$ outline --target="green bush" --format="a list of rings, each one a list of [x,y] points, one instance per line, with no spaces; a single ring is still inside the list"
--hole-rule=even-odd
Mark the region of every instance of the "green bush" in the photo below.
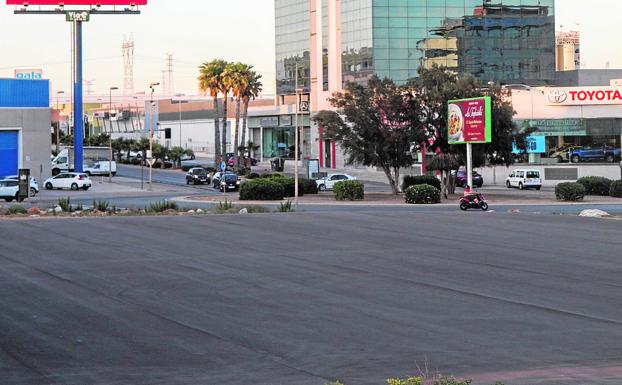
[[[71,204],[70,199],[69,197],[65,198],[59,198],[57,202],[57,205],[61,208],[63,212],[69,212],[73,211],[72,208]]]
[[[288,200],[284,203],[282,202],[280,203],[280,207],[278,208],[278,212],[293,212],[292,203],[290,200]]]
[[[357,180],[347,180],[335,183],[333,188],[335,199],[341,201],[348,200],[352,201],[357,200],[364,200],[364,187],[363,183]]]
[[[422,385],[423,383],[423,378],[421,377],[410,377],[408,378],[403,379],[397,378],[391,378],[387,379],[387,384],[390,385]]]
[[[282,177],[282,175],[278,173],[266,173],[264,174],[260,174],[259,173],[258,178],[266,178],[270,179],[271,178],[275,178]]]
[[[10,215],[23,214],[27,214],[27,210],[23,207],[20,205],[12,205],[8,210],[8,211]]]
[[[155,202],[150,204],[146,211],[153,213],[161,213],[168,210],[173,210],[177,211],[179,208],[178,204],[175,202],[170,201],[166,200],[161,201]]]
[[[96,201],[97,200],[93,200],[92,204],[93,208],[101,212],[105,212],[108,210],[109,206],[109,202],[100,200]]]
[[[252,172],[250,173],[245,177],[250,180],[251,179],[256,179],[260,177],[260,175],[258,173]]]
[[[609,194],[611,197],[615,197],[622,198],[622,179],[616,181],[613,181],[611,184]]]
[[[598,176],[590,176],[586,177],[582,177],[576,181],[581,184],[585,187],[587,195],[598,195],[605,196],[609,195],[611,185],[613,181],[607,178]]]
[[[573,182],[565,182],[557,185],[555,189],[555,195],[558,200],[569,201],[573,201],[582,200],[586,194],[586,188],[582,184]]]
[[[278,174],[266,179],[274,181],[282,185],[284,189],[284,197],[294,197],[295,193],[295,178],[285,177]],[[304,186],[299,183],[298,190],[298,196],[304,196]]]
[[[434,186],[426,184],[422,184],[420,185],[414,185],[407,188],[405,192],[405,202],[411,204],[433,204],[440,203],[441,199],[441,193],[439,189]]]
[[[302,190],[304,194],[318,194],[318,188],[317,184],[314,180],[302,178],[299,178],[299,186]]]
[[[402,192],[404,192],[411,186],[416,185],[420,185],[425,184],[433,186],[440,190],[441,190],[441,180],[434,176],[422,175],[414,176],[408,175],[404,177],[403,182],[401,188]]]
[[[282,200],[285,195],[285,190],[282,183],[270,178],[260,178],[256,179],[250,180],[242,184],[240,188],[240,200]]]

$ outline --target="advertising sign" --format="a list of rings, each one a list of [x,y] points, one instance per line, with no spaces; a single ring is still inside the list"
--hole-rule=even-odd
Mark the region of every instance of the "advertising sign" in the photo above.
[[[15,69],[14,71],[15,79],[34,80],[39,80],[43,78],[42,71],[42,69]]]
[[[546,100],[548,105],[557,106],[590,105],[613,105],[622,104],[622,89],[618,87],[613,87],[599,86],[597,87],[566,87],[550,88],[545,91]]]
[[[524,121],[524,125],[528,127],[534,127],[538,129],[532,135],[536,136],[587,136],[587,125],[585,119],[577,118],[568,118],[566,119],[537,119]]]
[[[55,0],[7,0],[7,5],[22,5],[26,4],[31,5],[52,5],[57,6],[60,4],[64,4],[65,6],[72,5],[83,5],[87,6],[106,5],[147,5],[147,0]]]
[[[448,101],[448,144],[489,143],[492,137],[491,110],[491,100],[489,96],[469,99],[453,100]]]
[[[526,153],[546,153],[545,140],[545,136],[528,136],[526,139],[527,144],[526,149]],[[519,149],[514,142],[513,144],[513,153],[518,154],[525,152]]]

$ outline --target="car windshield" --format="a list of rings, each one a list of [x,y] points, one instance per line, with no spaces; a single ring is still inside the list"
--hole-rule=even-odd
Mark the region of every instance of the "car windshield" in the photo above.
[[[228,181],[237,181],[238,178],[236,174],[226,174],[225,176],[225,180]]]
[[[529,178],[539,178],[539,172],[537,171],[529,171],[526,173],[526,177]]]

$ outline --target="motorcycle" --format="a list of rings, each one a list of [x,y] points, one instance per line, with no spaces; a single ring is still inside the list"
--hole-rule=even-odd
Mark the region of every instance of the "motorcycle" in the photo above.
[[[479,193],[475,193],[468,196],[464,196],[460,198],[460,209],[464,211],[471,208],[476,209],[480,209],[484,211],[487,211],[489,207],[483,195]]]

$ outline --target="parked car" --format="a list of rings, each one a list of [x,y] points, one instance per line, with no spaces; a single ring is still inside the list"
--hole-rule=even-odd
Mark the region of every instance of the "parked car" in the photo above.
[[[34,177],[30,176],[29,179],[30,192],[30,196],[34,196],[39,193],[39,186],[37,181]],[[19,181],[19,179],[18,175],[11,175],[4,178],[6,180],[12,180]]]
[[[328,174],[326,177],[316,180],[316,183],[320,191],[333,190],[335,183],[342,181],[349,180],[356,180],[356,177],[347,174],[341,173],[335,173],[333,174]]]
[[[180,161],[182,161],[195,160],[195,156],[194,154],[190,155],[183,153],[180,157]]]
[[[468,181],[466,170],[460,170],[456,172],[452,172],[452,174],[455,178],[456,186],[461,187],[466,187]],[[483,183],[483,178],[480,174],[473,170],[472,174],[473,186],[477,188],[482,187]]]
[[[62,173],[50,178],[45,181],[44,185],[47,190],[69,188],[74,191],[79,189],[88,190],[92,185],[91,180],[87,174],[71,172],[72,173]]]
[[[517,187],[522,190],[530,188],[534,188],[537,190],[541,190],[542,183],[539,170],[531,169],[518,169],[513,171],[506,179],[506,184],[507,188]]]
[[[218,189],[224,192],[226,188],[226,190],[232,190],[236,191],[239,189],[240,183],[238,175],[232,172],[228,171],[224,173],[220,172],[216,172],[212,178],[212,182],[213,188]]]
[[[4,199],[6,202],[10,202],[13,200],[18,200],[19,187],[19,183],[17,180],[9,179],[0,180],[0,198]]]
[[[200,167],[196,167],[191,169],[187,172],[186,177],[186,184],[210,184],[210,178],[208,172],[204,168]]]
[[[569,161],[569,153],[572,151],[583,148],[581,147],[583,146],[571,145],[564,145],[554,150],[549,153],[549,157],[554,158],[556,158],[558,163],[560,163]]]
[[[112,176],[116,176],[117,170],[117,166],[116,161],[96,161],[84,168],[84,173],[90,176],[95,175],[106,175],[112,174]]]
[[[620,158],[621,151],[620,148],[604,145],[593,145],[573,150],[569,153],[571,163],[577,163],[585,161],[594,160],[604,160],[609,163],[613,163],[615,160]]]

